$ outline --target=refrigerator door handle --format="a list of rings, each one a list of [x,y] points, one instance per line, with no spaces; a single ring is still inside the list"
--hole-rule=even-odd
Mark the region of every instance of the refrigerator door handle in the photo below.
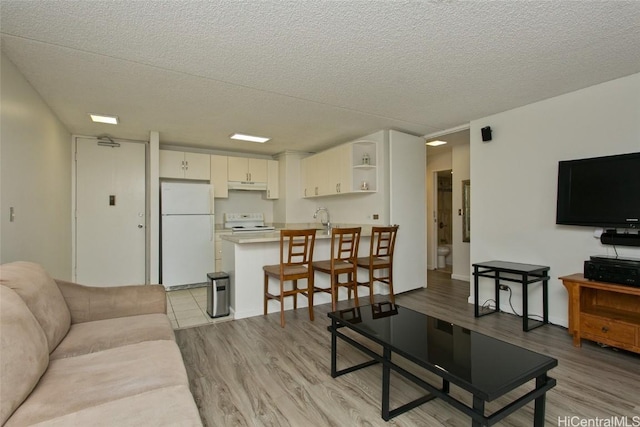
[[[215,239],[215,228],[214,219],[214,215],[210,215],[210,241],[214,241]]]
[[[215,214],[215,204],[214,206],[215,198],[215,190],[212,184],[209,187],[209,204],[210,214]]]

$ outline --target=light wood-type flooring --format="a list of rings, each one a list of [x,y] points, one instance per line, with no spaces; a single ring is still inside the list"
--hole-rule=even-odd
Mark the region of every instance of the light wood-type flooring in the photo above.
[[[315,322],[309,321],[307,308],[286,312],[286,328],[280,328],[279,313],[175,331],[185,361],[192,391],[205,426],[470,426],[471,419],[437,398],[386,423],[381,419],[381,369],[378,364],[334,379],[330,377],[330,334],[327,330],[329,305],[315,306]],[[467,303],[469,283],[449,279],[447,274],[429,271],[428,288],[397,295],[398,304],[559,359],[559,364],[549,375],[557,379],[557,386],[547,393],[546,426],[613,425],[640,426],[640,355],[603,347],[584,340],[582,348],[575,348],[565,328],[549,325],[524,333],[520,317],[501,313],[477,319],[473,317],[473,306]],[[391,383],[391,408],[423,395],[423,391],[392,372]],[[533,402],[496,424],[502,426],[532,426]],[[366,360],[365,356],[348,345],[338,341],[338,369]],[[531,389],[534,384],[528,384],[487,405],[488,413]],[[451,394],[471,405],[471,395],[452,385]],[[433,384],[441,384],[430,374],[411,369]],[[628,424],[603,424],[621,420]]]

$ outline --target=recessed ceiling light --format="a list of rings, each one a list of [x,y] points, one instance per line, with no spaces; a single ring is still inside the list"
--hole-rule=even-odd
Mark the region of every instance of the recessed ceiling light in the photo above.
[[[97,114],[89,113],[90,116],[92,121],[94,122],[110,124],[116,124],[116,126],[119,122],[118,116],[116,116]]]
[[[447,144],[447,142],[446,141],[436,140],[435,141],[427,142],[426,145],[433,146],[437,146]]]
[[[262,137],[249,135],[245,134],[235,133],[229,137],[232,139],[241,140],[245,141],[261,143],[264,143],[270,140],[271,138]]]

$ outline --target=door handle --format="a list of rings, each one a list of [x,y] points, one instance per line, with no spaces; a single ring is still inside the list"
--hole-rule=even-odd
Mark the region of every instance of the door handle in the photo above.
[[[137,227],[139,228],[143,228],[144,227],[143,224],[138,224]]]

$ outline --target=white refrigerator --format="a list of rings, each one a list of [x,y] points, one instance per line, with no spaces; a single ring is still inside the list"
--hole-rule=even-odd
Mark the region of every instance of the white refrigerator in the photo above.
[[[214,236],[214,219],[213,188],[209,183],[179,182],[161,182],[161,282],[166,288],[207,282],[207,274],[215,271]]]

